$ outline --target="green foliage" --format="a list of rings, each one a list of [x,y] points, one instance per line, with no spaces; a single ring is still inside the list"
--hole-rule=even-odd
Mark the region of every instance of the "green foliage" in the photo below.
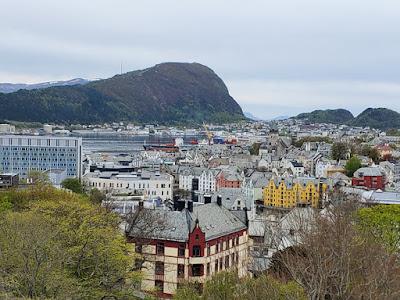
[[[39,171],[33,170],[28,173],[28,178],[31,182],[32,184],[39,185],[48,185],[50,184],[50,180],[48,175],[46,173]]]
[[[66,189],[68,189],[78,194],[82,194],[84,191],[83,185],[81,183],[79,179],[75,178],[66,178],[61,184],[62,187]]]
[[[260,143],[253,143],[250,149],[250,154],[253,155],[259,155]]]
[[[339,142],[337,142],[332,145],[332,158],[335,160],[340,160],[345,159],[347,158],[348,150],[349,150],[347,145],[345,143]]]
[[[314,123],[322,123],[343,124],[348,123],[354,119],[354,117],[350,111],[343,109],[335,109],[333,110],[316,110],[312,112],[299,114],[296,118],[299,119],[306,119],[311,122]]]
[[[247,300],[260,299],[281,300],[288,299],[299,300],[306,299],[306,296],[303,290],[294,282],[284,283],[278,281],[270,276],[262,275],[256,278],[247,277],[241,278],[234,272],[225,271],[217,274],[205,283],[203,291],[201,295],[193,284],[186,284],[180,289],[178,289],[174,299],[183,300],[196,300],[200,299],[209,300]]]
[[[391,251],[398,251],[400,247],[400,205],[379,205],[368,208],[363,208],[359,210],[358,215],[359,219],[359,223],[363,231],[370,233],[378,240],[382,241],[387,247]]]
[[[396,129],[390,129],[386,131],[386,134],[389,136],[400,136],[400,130]]]
[[[347,176],[351,177],[353,176],[355,171],[357,171],[360,167],[361,169],[361,163],[360,159],[356,156],[352,156],[347,162],[345,166]]]
[[[389,135],[398,135],[397,131],[400,127],[400,115],[398,112],[384,108],[368,108],[356,117],[355,117],[348,111],[343,109],[327,110],[318,110],[308,113],[302,113],[295,117],[298,119],[306,119],[312,123],[322,123],[345,124],[355,126],[376,128],[381,130],[394,129],[389,131]]]
[[[96,188],[95,188],[90,191],[89,198],[90,202],[94,204],[101,204],[102,202],[102,201],[106,200],[106,195],[102,192]]]
[[[365,127],[367,126],[384,130],[387,129],[396,128],[396,129],[400,128],[400,114],[397,112],[389,109],[383,108],[368,108],[355,118],[351,123],[351,125]]]
[[[13,205],[9,198],[8,194],[4,193],[0,193],[0,213],[10,210],[13,208]]]
[[[37,187],[29,190],[7,192],[1,199],[8,199],[12,205],[12,209],[5,212],[0,224],[0,282],[6,282],[5,291],[15,295],[33,298],[78,299],[100,299],[104,297],[116,297],[120,299],[132,299],[132,288],[139,278],[139,274],[131,271],[135,255],[130,245],[125,242],[124,236],[120,233],[119,224],[119,217],[98,205],[91,204],[86,197],[71,193],[56,190],[50,187],[43,189]]]
[[[157,123],[170,124],[183,123],[190,124],[206,122],[233,122],[243,120],[244,116],[240,106],[230,95],[224,83],[211,69],[196,63],[189,64],[183,63],[165,63],[143,70],[131,72],[103,80],[94,81],[84,85],[76,86],[53,87],[45,89],[29,90],[22,90],[8,94],[0,94],[0,119],[27,121],[65,123],[97,123],[119,121],[132,121],[140,123]]]

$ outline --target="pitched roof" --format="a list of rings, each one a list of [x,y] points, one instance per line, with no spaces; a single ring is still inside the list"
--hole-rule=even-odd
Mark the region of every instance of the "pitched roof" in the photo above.
[[[144,213],[142,221],[139,215],[135,222],[128,230],[127,235],[133,238],[145,238],[185,242],[188,240],[189,234],[194,228],[196,219],[198,220],[199,226],[204,233],[206,240],[212,239],[245,229],[247,228],[245,224],[240,218],[224,207],[220,206],[216,203],[210,203],[193,207],[193,214],[186,209],[179,211],[154,210],[144,209],[146,216]],[[160,226],[154,225],[155,229],[148,233],[144,232],[143,227],[145,227],[147,222],[152,219],[160,221]]]

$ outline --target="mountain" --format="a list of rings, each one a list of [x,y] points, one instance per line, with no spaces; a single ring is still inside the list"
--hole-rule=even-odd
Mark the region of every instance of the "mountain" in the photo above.
[[[289,119],[290,117],[286,115],[281,115],[283,116],[278,116],[271,119],[269,120],[272,121],[279,121]]]
[[[88,83],[89,81],[85,79],[79,78],[69,80],[65,81],[56,81],[46,82],[34,84],[24,84],[18,83],[20,84],[6,83],[0,83],[0,93],[12,93],[22,89],[28,90],[39,89],[48,88],[50,87],[61,86],[82,85]]]
[[[152,67],[115,76],[111,78],[90,82],[84,85],[62,86],[31,90],[20,90],[16,92],[7,94],[0,94],[0,120],[66,123],[96,123],[116,121],[130,121],[140,123],[179,123],[228,122],[244,119],[242,109],[230,95],[224,83],[209,67],[196,63],[163,63]]]
[[[263,120],[253,115],[252,113],[248,112],[244,112],[244,116],[249,119],[255,121],[261,121]]]
[[[344,124],[349,122],[353,120],[354,118],[353,114],[349,111],[344,109],[332,109],[334,110],[328,109],[330,110],[316,110],[309,113],[304,113],[300,114],[293,118],[300,119],[306,119],[313,123],[325,123],[340,124]]]
[[[396,128],[396,129],[400,128],[400,115],[398,112],[385,108],[367,108],[353,120],[350,124],[354,126],[377,128],[378,129],[384,130]]]
[[[398,112],[385,108],[368,108],[355,117],[348,111],[344,109],[326,110],[316,110],[312,112],[300,114],[293,118],[300,119],[306,119],[313,123],[322,123],[345,124],[360,127],[369,127],[383,130],[400,128],[400,115]]]

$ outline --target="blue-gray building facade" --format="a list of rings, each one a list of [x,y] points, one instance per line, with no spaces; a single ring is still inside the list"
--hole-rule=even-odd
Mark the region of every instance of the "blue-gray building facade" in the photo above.
[[[72,177],[81,178],[82,172],[82,138],[65,137],[45,136],[4,135],[0,135],[0,172],[9,173],[18,173],[21,178],[27,178],[30,171],[37,171],[48,172],[54,170],[66,170],[66,177]]]

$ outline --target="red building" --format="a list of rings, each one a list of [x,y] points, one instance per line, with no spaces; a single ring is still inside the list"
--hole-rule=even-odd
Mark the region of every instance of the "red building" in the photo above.
[[[377,167],[364,167],[366,168],[361,168],[357,170],[354,174],[354,176],[352,179],[352,184],[353,186],[364,187],[369,189],[378,190],[376,189],[384,190],[385,186],[385,182],[383,173],[381,169]]]
[[[245,276],[247,272],[248,258],[248,237],[245,210],[240,216],[226,209],[219,200],[215,203],[205,204],[193,207],[192,204],[180,211],[142,209],[138,211],[137,218],[133,219],[130,227],[126,232],[128,242],[134,243],[136,252],[141,254],[142,260],[140,268],[144,274],[141,284],[142,291],[156,292],[160,298],[171,298],[179,286],[186,282],[195,282],[200,286],[215,274],[225,270],[236,270],[240,276]],[[150,228],[149,224],[157,224],[156,228]]]
[[[222,171],[217,175],[216,180],[216,184],[217,190],[221,189],[222,188],[240,188],[242,183],[243,179],[239,174],[235,173],[229,173],[225,174],[225,173],[226,172]]]

